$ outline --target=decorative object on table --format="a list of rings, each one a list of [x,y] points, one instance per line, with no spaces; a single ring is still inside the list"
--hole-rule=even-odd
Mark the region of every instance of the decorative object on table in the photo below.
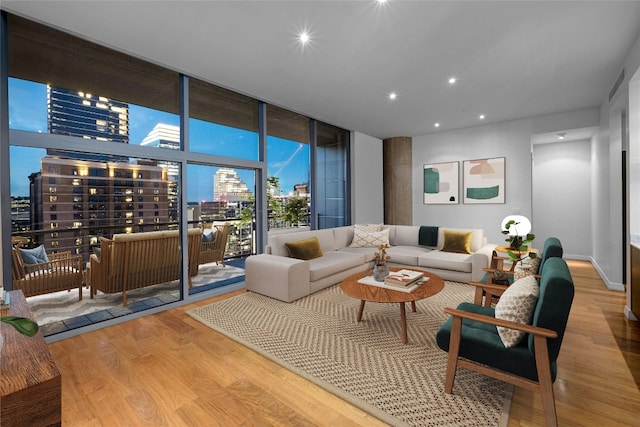
[[[402,287],[407,287],[416,283],[420,281],[424,276],[423,272],[405,269],[403,269],[396,272],[390,273],[384,280],[385,284],[397,286]]]
[[[528,258],[534,260],[537,256],[537,252],[533,251],[529,251],[529,244],[535,239],[535,235],[531,233],[531,224],[527,217],[520,215],[508,215],[501,221],[501,230],[502,234],[508,237],[504,240],[509,243],[509,248],[507,252],[514,267],[519,263]]]
[[[505,285],[509,285],[510,284],[509,275],[504,271],[494,271],[493,274],[492,279],[492,283],[497,284]]]
[[[37,333],[39,328],[38,324],[34,321],[28,318],[16,316],[0,316],[0,322],[8,324],[12,326],[21,334],[31,337]],[[4,289],[5,288],[0,288],[0,293],[1,297],[0,305],[3,311],[6,310],[8,311],[10,302],[8,295]],[[0,332],[0,351],[3,346],[3,337]]]
[[[389,269],[386,263],[387,260],[390,259],[390,256],[386,255],[387,244],[383,244],[378,246],[378,250],[375,255],[375,263],[373,271],[373,276],[376,281],[384,281],[385,277],[389,274]]]
[[[34,321],[28,318],[16,316],[2,316],[0,319],[1,322],[6,323],[12,326],[20,333],[27,336],[32,337],[37,333],[39,329],[38,324]]]
[[[447,163],[441,163],[424,165],[423,174],[423,204],[459,204],[459,162],[449,162]]]
[[[505,157],[471,160],[467,160],[463,162],[463,203],[468,204],[493,203],[505,203]]]

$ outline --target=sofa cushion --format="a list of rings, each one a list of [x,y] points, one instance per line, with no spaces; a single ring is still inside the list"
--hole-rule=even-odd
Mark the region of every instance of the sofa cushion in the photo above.
[[[353,239],[354,233],[354,226],[344,226],[333,228],[334,238],[336,250],[339,250],[349,246]]]
[[[288,253],[289,257],[304,260],[308,260],[320,257],[323,255],[319,242],[318,238],[314,236],[314,237],[308,239],[285,243]]]
[[[393,246],[419,246],[419,226],[394,225],[393,227],[395,232],[391,234],[390,243]]]
[[[470,242],[471,242],[472,232],[461,232],[446,230],[443,236],[443,245],[440,251],[447,252],[462,253],[467,254],[471,253]]]
[[[308,239],[314,236],[318,238],[322,252],[324,253],[338,249],[335,242],[334,233],[332,229],[324,229],[322,230],[318,230],[298,232],[293,233],[275,234],[269,236],[269,244],[271,251],[271,255],[288,256],[288,252],[284,243]]]
[[[24,264],[34,264],[45,263],[49,261],[47,254],[43,245],[38,246],[38,247],[31,249],[20,248],[20,253]]]
[[[422,247],[410,246],[392,246],[387,249],[387,255],[390,256],[389,262],[408,265],[414,266],[418,266],[418,261],[420,257],[431,251],[431,249],[426,248]]]
[[[364,254],[347,253],[340,251],[332,251],[330,252],[325,252],[323,256],[309,260],[310,279],[311,283],[320,280],[324,278],[344,271],[351,268],[360,266],[364,264]]]
[[[472,232],[470,247],[471,252],[474,253],[478,251],[486,244],[486,240],[484,236],[484,229],[474,229],[452,228],[444,228],[440,227],[438,231],[438,248],[441,249],[443,245],[444,241],[444,235],[445,231],[468,232]]]
[[[217,231],[217,229],[204,229],[202,235],[202,241],[205,242],[213,242],[215,238],[215,235]]]
[[[526,276],[517,280],[505,290],[495,307],[495,318],[501,319],[523,324],[530,324],[536,305],[539,293],[538,281],[532,276]],[[508,328],[498,326],[497,329],[504,346],[508,348],[515,346],[523,339],[526,333]]]
[[[356,228],[354,231],[354,236],[352,241],[350,247],[377,247],[381,245],[389,245],[389,230],[387,229],[381,231],[375,232],[365,232],[360,230]]]
[[[350,254],[354,254],[363,255],[365,262],[371,262],[375,260],[375,255],[377,252],[377,248],[367,247],[346,247],[339,250],[339,252],[342,252]]]
[[[361,231],[369,233],[370,232],[377,232],[382,230],[383,226],[383,224],[355,224],[354,228]]]
[[[468,254],[463,254],[433,250],[422,255],[418,260],[418,265],[420,266],[448,270],[470,273],[472,272],[472,255]]]

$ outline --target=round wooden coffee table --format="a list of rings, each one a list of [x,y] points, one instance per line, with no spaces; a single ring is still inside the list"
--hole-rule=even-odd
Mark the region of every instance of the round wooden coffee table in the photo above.
[[[412,306],[412,311],[416,312],[416,308],[415,301],[429,297],[438,293],[444,288],[444,280],[436,274],[413,268],[409,268],[412,270],[421,271],[429,280],[411,292],[406,292],[370,285],[359,283],[358,280],[364,277],[372,275],[372,270],[367,271],[355,274],[346,278],[340,285],[343,292],[349,296],[361,300],[357,321],[361,321],[366,301],[382,303],[399,303],[400,307],[400,316],[402,336],[402,340],[405,344],[408,342],[407,331],[405,303],[410,301]],[[396,271],[401,270],[400,268],[391,268],[390,271]]]

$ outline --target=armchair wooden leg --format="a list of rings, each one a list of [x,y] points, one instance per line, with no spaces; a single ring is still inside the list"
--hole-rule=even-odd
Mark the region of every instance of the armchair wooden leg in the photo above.
[[[491,293],[487,292],[485,293],[485,297],[483,305],[485,307],[491,307],[492,302],[495,295]]]
[[[451,395],[456,374],[458,357],[461,337],[462,318],[453,316],[448,355],[445,385],[445,392]]]
[[[548,427],[557,427],[557,416],[553,389],[553,385],[551,377],[551,369],[548,355],[547,342],[546,338],[539,336],[534,336],[534,342],[536,365],[538,375],[539,389],[541,395],[546,421]]]
[[[480,286],[476,286],[474,298],[474,304],[478,305],[482,305],[482,302],[484,291]]]

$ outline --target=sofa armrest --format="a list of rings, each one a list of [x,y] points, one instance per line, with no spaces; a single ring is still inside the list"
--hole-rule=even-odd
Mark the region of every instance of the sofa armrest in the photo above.
[[[472,254],[472,273],[471,280],[476,282],[480,281],[485,273],[484,269],[489,267],[493,251],[497,245],[494,244],[486,244],[476,252]]]
[[[271,297],[286,302],[291,302],[305,296],[310,294],[309,271],[309,265],[308,261],[268,254],[260,254],[248,257],[245,262],[245,281],[247,290]]]

